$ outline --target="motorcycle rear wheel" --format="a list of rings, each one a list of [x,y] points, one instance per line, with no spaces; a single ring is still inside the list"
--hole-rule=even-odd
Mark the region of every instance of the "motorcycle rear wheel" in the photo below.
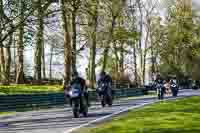
[[[112,97],[108,96],[107,101],[107,102],[110,108],[112,106],[113,102],[112,101]]]
[[[105,107],[105,103],[104,100],[101,100],[101,103],[102,107]]]

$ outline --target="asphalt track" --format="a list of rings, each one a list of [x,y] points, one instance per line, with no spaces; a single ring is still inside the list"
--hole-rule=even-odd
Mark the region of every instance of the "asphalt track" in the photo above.
[[[141,97],[143,98],[133,99],[125,99],[117,100],[115,101],[113,106],[111,107],[107,107],[103,108],[98,104],[95,103],[90,107],[89,112],[89,116],[86,118],[83,117],[79,118],[73,118],[72,114],[71,109],[68,105],[54,109],[43,110],[37,111],[33,111],[18,113],[13,115],[5,116],[1,116],[0,119],[0,133],[70,133],[70,132],[82,127],[87,126],[94,123],[103,121],[121,113],[124,112],[128,111],[128,110],[141,107],[145,105],[153,103],[158,102],[157,98],[153,97],[145,97],[147,98]],[[200,95],[200,90],[181,90],[179,94],[178,98]],[[171,97],[167,97],[167,99],[174,99]]]

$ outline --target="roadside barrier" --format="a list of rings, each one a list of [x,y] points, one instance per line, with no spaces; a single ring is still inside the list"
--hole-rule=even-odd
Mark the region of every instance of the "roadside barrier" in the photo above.
[[[54,93],[50,94],[40,94],[14,95],[4,95],[0,96],[0,111],[24,111],[28,109],[33,110],[31,109],[42,108],[50,108],[48,107],[63,105],[68,103],[68,99],[66,99],[64,93]],[[117,98],[122,98],[127,97],[144,95],[145,89],[143,88],[130,88],[126,89],[126,88],[124,89],[114,89],[114,97]],[[97,96],[95,91],[90,91],[89,94],[91,100],[93,101],[97,100]]]

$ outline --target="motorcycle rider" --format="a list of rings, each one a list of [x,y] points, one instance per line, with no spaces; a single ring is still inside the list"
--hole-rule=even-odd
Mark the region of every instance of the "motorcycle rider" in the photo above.
[[[173,77],[170,81],[171,88],[173,96],[177,96],[179,90],[179,86],[177,81],[176,78],[177,77]]]
[[[162,89],[162,93],[163,95],[165,91],[164,82],[164,81],[160,74],[159,73],[156,77],[155,83],[157,84],[155,85],[162,84],[163,85]]]
[[[169,75],[166,79],[166,81],[164,85],[165,93],[168,95],[172,94],[171,93],[171,82],[170,77]]]
[[[171,84],[178,84],[176,78],[177,77],[173,77],[170,81]]]
[[[80,87],[81,90],[84,94],[84,96],[89,107],[90,103],[89,105],[89,94],[87,88],[88,90],[85,79],[83,79],[83,78],[79,76],[78,72],[74,72],[72,76],[72,81],[70,82],[70,86],[71,86],[76,84],[77,86],[77,84],[81,86]],[[69,91],[70,87],[66,87],[65,91],[66,90]],[[72,103],[71,98],[70,100],[70,106]]]
[[[155,82],[155,83],[159,84],[163,84],[164,82],[164,81],[159,73],[156,77]]]
[[[100,77],[98,81],[97,82],[97,87],[98,89],[98,85],[99,87],[101,83],[108,83],[108,88],[111,89],[111,90],[113,94],[112,87],[112,79],[110,75],[108,73],[107,75],[105,71],[103,71],[100,73]],[[100,91],[97,89],[97,91],[98,95],[101,96],[102,95]]]

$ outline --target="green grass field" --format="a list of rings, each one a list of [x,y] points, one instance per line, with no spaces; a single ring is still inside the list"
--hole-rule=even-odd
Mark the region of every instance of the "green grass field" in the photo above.
[[[15,114],[17,112],[0,112],[0,116],[5,116]]]
[[[0,95],[6,95],[21,94],[31,94],[46,93],[51,93],[62,92],[63,90],[62,86],[60,85],[12,85],[8,86],[0,86]]]
[[[130,112],[126,115],[114,118],[112,121],[99,125],[97,128],[87,129],[84,132],[87,133],[200,133],[200,97],[192,97],[174,101],[162,102],[144,107],[145,108],[138,109]]]

